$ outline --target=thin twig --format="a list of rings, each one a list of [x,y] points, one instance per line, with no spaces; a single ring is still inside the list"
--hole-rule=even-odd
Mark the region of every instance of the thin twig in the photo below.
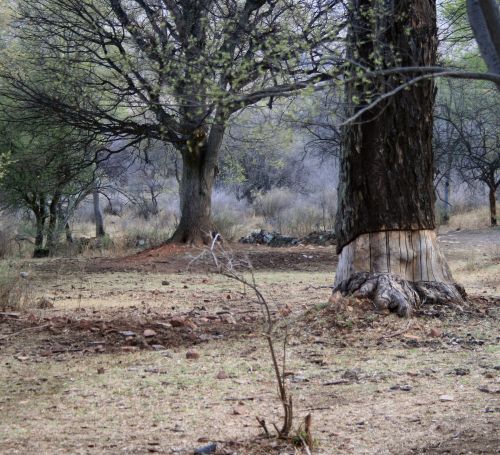
[[[300,435],[299,437],[303,445],[303,447],[307,455],[312,455],[309,447],[303,437]]]
[[[386,339],[396,337],[405,333],[409,330],[413,324],[413,321],[409,320],[405,328],[402,329],[391,334],[390,334],[380,337],[380,339]]]
[[[50,324],[45,324],[40,326],[30,327],[5,335],[1,337],[0,336],[0,340],[6,339],[12,336],[15,336],[21,333],[31,331],[42,330],[48,327],[52,324],[48,323]]]

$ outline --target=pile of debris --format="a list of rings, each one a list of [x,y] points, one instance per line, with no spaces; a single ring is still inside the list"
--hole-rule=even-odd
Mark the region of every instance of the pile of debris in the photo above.
[[[264,245],[274,247],[279,247],[303,245],[318,245],[322,246],[333,245],[336,243],[335,236],[333,231],[315,231],[302,238],[297,238],[280,234],[280,233],[261,230],[257,232],[253,232],[239,240],[240,243]]]
[[[336,244],[336,239],[335,235],[333,231],[313,231],[306,236],[299,240],[301,244],[310,245],[319,245],[323,246],[334,245]]]
[[[258,231],[260,232],[253,232],[247,236],[243,237],[239,240],[240,243],[255,244],[265,245],[275,247],[297,245],[299,244],[299,239],[281,234],[276,232],[270,232],[263,230]]]

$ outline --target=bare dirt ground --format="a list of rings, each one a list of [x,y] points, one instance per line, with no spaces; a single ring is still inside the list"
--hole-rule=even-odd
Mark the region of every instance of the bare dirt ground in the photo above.
[[[190,454],[196,448],[215,441],[218,454],[292,454],[305,452],[287,442],[263,438],[255,416],[280,424],[281,409],[263,334],[261,311],[246,288],[208,271],[206,263],[190,263],[199,250],[168,246],[121,259],[57,259],[23,263],[35,300],[44,297],[53,307],[0,315],[0,454]],[[287,336],[287,384],[295,402],[296,428],[309,412],[313,419],[314,454],[498,454],[500,446],[500,231],[451,231],[439,237],[456,279],[464,285],[472,298],[466,306],[421,307],[410,320],[379,313],[359,302],[328,303],[336,260],[333,247],[297,247],[282,249],[235,245],[236,255],[248,255],[255,267],[257,281],[270,300],[278,325],[276,338],[279,347]]]

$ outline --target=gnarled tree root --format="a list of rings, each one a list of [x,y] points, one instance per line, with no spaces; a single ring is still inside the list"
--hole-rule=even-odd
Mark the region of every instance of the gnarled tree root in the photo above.
[[[414,308],[424,304],[455,303],[463,302],[466,297],[465,290],[459,284],[428,281],[421,281],[415,282],[406,280],[397,275],[388,273],[356,272],[336,286],[333,291],[334,293],[338,291],[345,296],[352,296],[360,298],[367,298],[373,301],[376,307],[380,309],[387,309],[401,316],[409,316]]]

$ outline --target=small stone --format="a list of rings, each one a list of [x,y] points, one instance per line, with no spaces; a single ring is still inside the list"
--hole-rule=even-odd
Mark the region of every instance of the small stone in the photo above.
[[[406,384],[400,385],[401,384],[396,384],[392,386],[391,385],[390,390],[412,391],[412,387],[410,385]]]
[[[356,381],[357,381],[360,379],[359,375],[360,371],[356,369],[351,369],[353,370],[347,370],[342,374],[342,378],[345,379]]]
[[[220,370],[217,375],[216,378],[221,380],[230,378],[229,377],[228,375],[224,370]]]
[[[184,319],[178,317],[174,317],[169,320],[171,321],[169,321],[172,327],[182,327],[184,324]]]
[[[215,453],[217,449],[217,445],[214,443],[212,443],[205,446],[195,449],[194,454],[197,455],[202,455]]]
[[[164,286],[167,286],[171,284],[169,283],[171,282],[164,280],[160,283]]]
[[[123,336],[127,338],[130,337],[135,337],[136,335],[136,333],[132,331],[119,331],[118,333]]]
[[[143,333],[143,335],[145,338],[152,337],[156,336],[157,334],[154,330],[150,329],[145,329]]]
[[[441,329],[434,327],[435,328],[431,328],[429,334],[432,337],[436,337],[434,338],[440,337],[444,334],[443,333]]]
[[[165,346],[164,346],[160,344],[154,344],[150,346],[152,347],[152,349],[156,351],[162,351],[166,349]]]
[[[454,397],[450,395],[442,395],[439,397],[440,401],[445,402],[454,401]]]
[[[189,359],[194,360],[199,359],[200,355],[198,352],[194,351],[189,351],[187,352],[186,353],[186,359]]]
[[[230,314],[226,314],[221,317],[221,320],[225,323],[234,325],[236,322],[235,318],[231,315]]]
[[[123,346],[121,349],[126,352],[131,352],[139,350],[140,349],[136,346]]]
[[[54,308],[54,304],[52,301],[45,297],[41,297],[37,302],[37,308],[42,309]]]
[[[104,374],[105,370],[103,367],[99,367],[97,370],[97,373],[100,374]]]
[[[453,373],[458,376],[464,376],[470,374],[470,370],[466,368],[458,368],[454,369]]]

